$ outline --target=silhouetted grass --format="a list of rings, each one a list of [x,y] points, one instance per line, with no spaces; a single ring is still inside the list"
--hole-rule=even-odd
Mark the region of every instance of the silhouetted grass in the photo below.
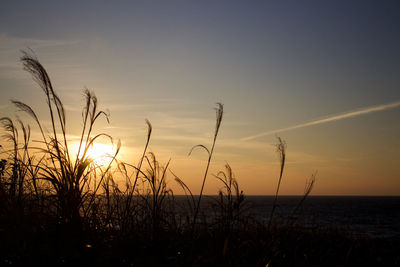
[[[217,103],[216,114],[216,125],[213,140],[211,147],[211,149],[209,149],[205,146],[201,144],[195,146],[190,150],[189,155],[190,155],[195,148],[202,148],[207,152],[208,156],[207,164],[206,167],[200,192],[199,195],[193,218],[193,230],[194,230],[196,222],[197,217],[199,212],[200,205],[203,194],[204,187],[208,173],[209,168],[213,154],[218,134],[222,120],[223,116],[223,106],[221,103]]]
[[[276,146],[277,152],[279,156],[280,160],[280,173],[279,177],[276,191],[275,196],[273,203],[271,212],[268,224],[268,229],[270,229],[274,214],[277,204],[277,202],[280,186],[282,180],[285,163],[286,157],[286,144],[279,136],[278,138],[278,143]]]
[[[98,110],[98,99],[88,90],[84,91],[85,103],[82,114],[83,121],[77,155],[71,154],[67,131],[66,114],[61,100],[56,93],[46,71],[34,55],[23,52],[21,60],[25,68],[33,77],[45,94],[51,127],[49,132],[45,131],[40,119],[29,105],[19,101],[12,101],[16,106],[32,117],[41,135],[41,141],[32,147],[30,140],[31,127],[19,120],[15,121],[7,117],[0,119],[5,131],[4,140],[11,145],[1,147],[0,176],[0,265],[29,266],[34,265],[51,266],[267,266],[393,266],[400,264],[398,253],[400,241],[395,238],[356,237],[350,232],[317,225],[311,229],[303,226],[299,221],[293,222],[289,216],[284,220],[274,217],[286,158],[286,143],[278,137],[277,149],[280,159],[280,172],[271,212],[263,221],[249,215],[245,196],[231,167],[227,162],[224,170],[214,176],[222,185],[217,197],[209,201],[202,196],[223,116],[223,106],[218,102],[216,110],[216,125],[210,149],[203,145],[197,145],[190,150],[189,155],[196,148],[202,148],[207,151],[208,158],[199,195],[194,195],[192,190],[178,177],[168,169],[169,160],[164,166],[157,161],[155,154],[147,152],[153,127],[147,120],[148,132],[143,151],[136,164],[118,161],[116,157],[120,147],[120,142],[109,164],[100,167],[88,155],[89,147],[103,136],[113,143],[113,138],[105,133],[92,135],[96,120],[103,116],[108,120],[108,114]],[[178,201],[167,184],[168,174],[172,175],[185,192],[185,201]],[[315,173],[307,184],[303,197],[288,216],[296,214],[311,191],[315,181]],[[124,183],[115,182],[117,176],[123,176]]]

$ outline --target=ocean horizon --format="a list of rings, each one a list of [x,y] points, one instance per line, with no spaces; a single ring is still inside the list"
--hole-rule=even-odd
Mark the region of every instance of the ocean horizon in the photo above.
[[[400,196],[308,196],[300,206],[298,206],[303,196],[278,196],[274,218],[280,220],[292,220],[302,224],[307,228],[320,227],[329,227],[344,231],[354,235],[362,235],[366,234],[372,237],[400,237]],[[245,197],[244,207],[242,214],[249,216],[263,223],[267,222],[269,218],[275,196],[264,196],[250,195]],[[211,211],[212,204],[216,202],[217,195],[204,195],[202,201],[202,212],[209,216]],[[186,199],[185,195],[175,195],[175,201],[184,205]]]

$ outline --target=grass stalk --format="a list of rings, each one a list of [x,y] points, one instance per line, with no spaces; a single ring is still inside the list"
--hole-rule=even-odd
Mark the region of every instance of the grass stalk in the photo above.
[[[277,137],[278,141],[276,145],[276,150],[279,156],[280,160],[280,174],[279,176],[278,183],[274,199],[272,207],[268,224],[268,230],[270,229],[272,222],[275,210],[277,205],[277,201],[280,187],[283,175],[284,165],[285,167],[286,151],[286,143],[279,137]]]
[[[211,161],[215,145],[219,130],[222,121],[223,115],[223,106],[221,103],[217,103],[216,114],[216,125],[213,140],[213,142],[210,150],[208,150],[205,146],[200,144],[195,146],[190,150],[189,154],[190,156],[192,152],[196,147],[202,148],[206,150],[208,154],[208,158],[206,168],[205,170],[201,188],[197,203],[194,214],[193,221],[192,231],[194,231],[195,226],[197,218],[199,211],[201,201],[205,184],[208,173],[209,168]]]

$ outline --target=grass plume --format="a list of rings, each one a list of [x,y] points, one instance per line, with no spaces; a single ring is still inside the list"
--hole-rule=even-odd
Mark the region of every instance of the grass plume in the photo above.
[[[196,147],[202,148],[207,151],[208,155],[207,165],[205,170],[201,188],[200,191],[196,207],[194,212],[193,223],[193,229],[194,229],[199,210],[205,184],[208,173],[209,168],[211,161],[215,145],[218,134],[222,120],[223,116],[223,106],[221,103],[217,103],[216,112],[216,123],[213,140],[212,145],[210,150],[205,146],[201,144],[195,146],[190,150],[189,154],[190,156],[192,152]]]
[[[278,154],[280,161],[280,172],[276,191],[272,206],[271,213],[269,219],[268,225],[268,229],[270,229],[274,214],[277,205],[277,201],[280,187],[283,175],[284,165],[285,167],[286,153],[286,143],[279,137],[277,137],[278,141],[276,145],[276,151]]]

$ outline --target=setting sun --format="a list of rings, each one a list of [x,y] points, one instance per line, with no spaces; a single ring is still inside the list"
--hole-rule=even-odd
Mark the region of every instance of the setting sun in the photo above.
[[[86,154],[88,158],[92,159],[95,164],[101,166],[108,165],[112,159],[115,154],[116,150],[111,144],[93,143],[95,144],[90,145],[90,146]],[[73,148],[74,155],[78,154],[79,147],[79,143],[74,143]],[[81,151],[79,153],[79,157],[80,159],[83,155],[83,148],[85,144],[84,142],[82,145]]]

